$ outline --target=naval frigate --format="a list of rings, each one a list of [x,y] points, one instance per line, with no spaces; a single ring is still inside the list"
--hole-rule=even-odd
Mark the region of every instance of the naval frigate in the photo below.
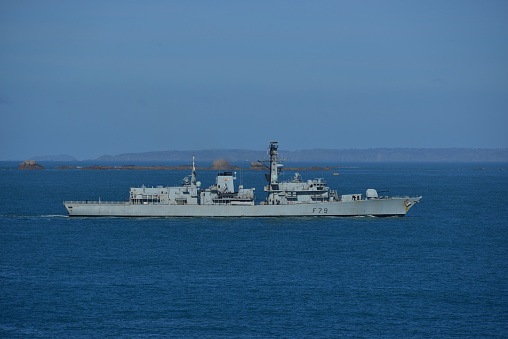
[[[130,188],[130,196],[128,201],[64,201],[64,205],[70,216],[90,217],[94,216],[133,217],[290,217],[313,216],[377,216],[381,217],[392,216],[403,216],[423,197],[396,197],[380,196],[374,188],[367,189],[364,195],[360,193],[339,195],[336,190],[331,190],[323,179],[303,180],[299,173],[295,173],[293,179],[288,181],[279,181],[282,166],[278,153],[278,142],[272,141],[269,146],[269,158],[264,162],[269,162],[269,172],[266,176],[267,184],[264,188],[267,198],[256,205],[254,188],[244,188],[242,184],[236,188],[234,182],[236,178],[233,172],[221,172],[216,177],[215,184],[205,189],[201,189],[201,184],[197,179],[194,157],[190,176],[185,177],[181,186],[169,187],[140,187]]]

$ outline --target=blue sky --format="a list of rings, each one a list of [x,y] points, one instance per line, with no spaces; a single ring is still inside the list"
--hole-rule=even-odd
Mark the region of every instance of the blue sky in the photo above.
[[[3,1],[0,5],[0,160],[25,160],[34,155],[69,154],[81,159],[90,159],[105,154],[166,150],[191,150],[225,148],[265,149],[270,140],[279,140],[282,149],[409,147],[439,148],[444,147],[508,148],[508,1],[120,1]]]

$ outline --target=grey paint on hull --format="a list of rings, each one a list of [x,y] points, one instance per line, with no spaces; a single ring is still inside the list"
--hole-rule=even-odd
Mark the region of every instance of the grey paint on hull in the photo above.
[[[325,202],[305,204],[285,205],[256,205],[252,206],[232,205],[162,205],[158,204],[134,205],[129,203],[121,204],[110,204],[106,203],[94,204],[75,204],[66,201],[65,206],[70,216],[106,216],[129,217],[270,217],[293,216],[403,216],[419,201],[421,197],[401,198],[379,199],[341,202]]]

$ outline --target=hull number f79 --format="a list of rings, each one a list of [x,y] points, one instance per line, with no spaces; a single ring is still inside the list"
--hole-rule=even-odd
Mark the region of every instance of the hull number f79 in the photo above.
[[[313,213],[316,214],[326,214],[328,213],[328,209],[326,208],[313,208]]]

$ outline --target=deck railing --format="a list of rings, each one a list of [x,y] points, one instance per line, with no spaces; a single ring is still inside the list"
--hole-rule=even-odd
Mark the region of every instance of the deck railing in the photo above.
[[[131,204],[127,201],[90,201],[84,200],[86,201],[64,201],[64,204],[83,204],[94,205],[105,204],[112,205],[110,204],[117,205]]]

